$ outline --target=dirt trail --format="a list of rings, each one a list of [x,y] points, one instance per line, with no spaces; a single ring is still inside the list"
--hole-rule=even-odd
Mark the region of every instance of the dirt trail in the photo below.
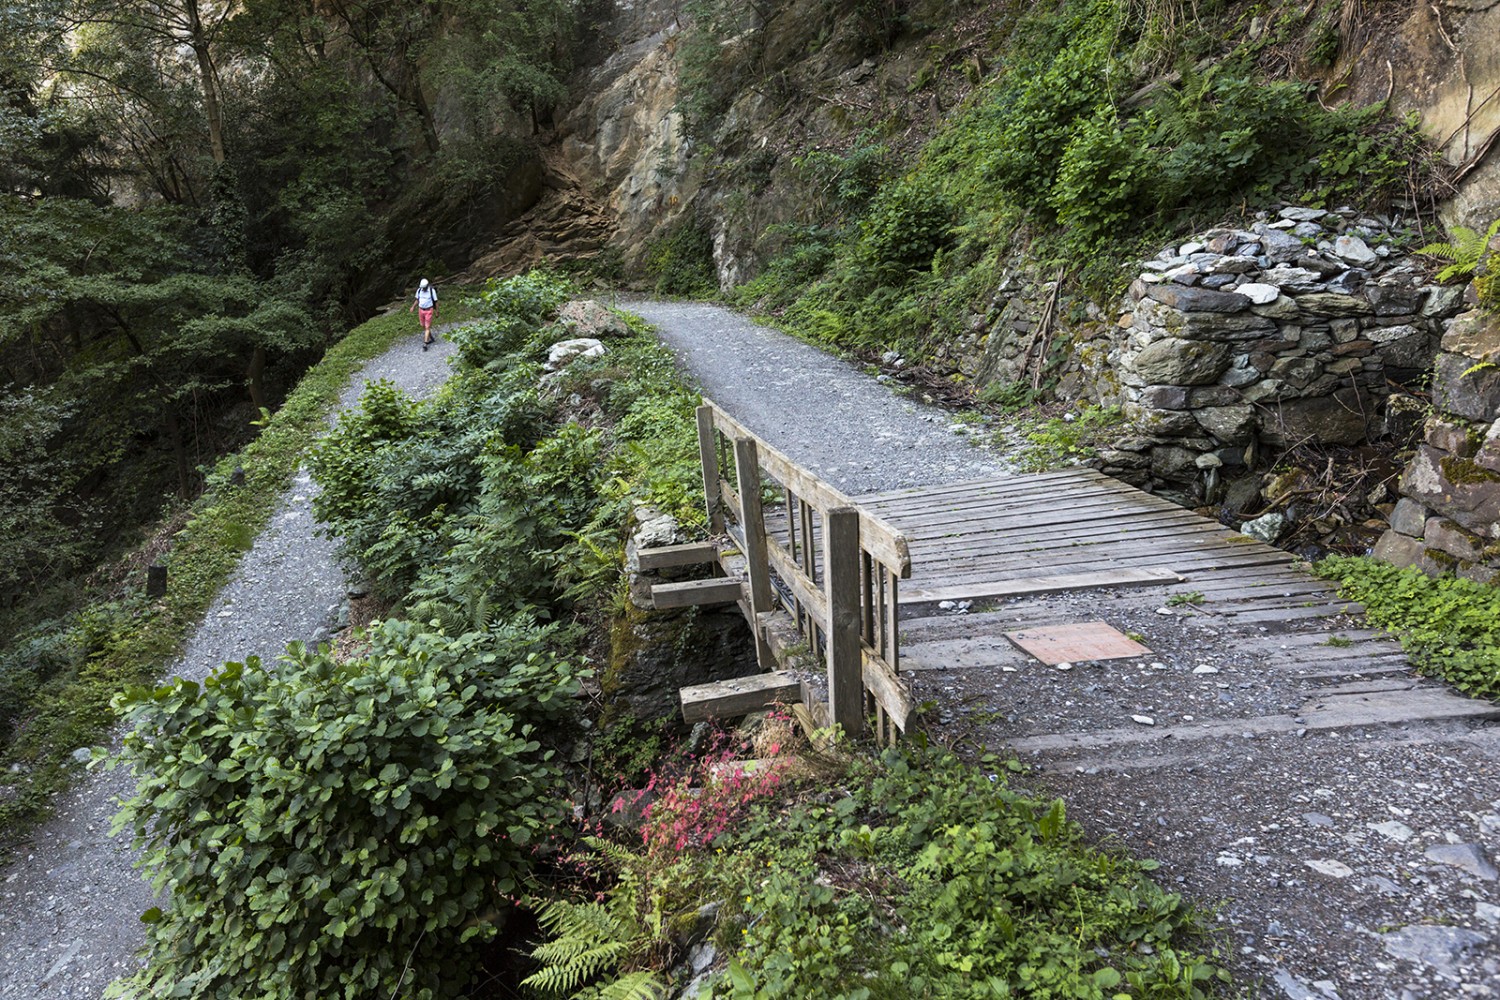
[[[90,773],[58,801],[56,813],[0,878],[0,1000],[97,1000],[110,982],[139,962],[135,954],[144,942],[138,915],[153,904],[149,887],[137,874],[128,836],[109,837],[109,827],[119,798],[129,792],[130,782],[124,771]],[[316,488],[305,470],[300,470],[264,529],[189,641],[182,658],[168,673],[200,680],[224,662],[254,655],[273,659],[291,640],[317,641],[330,636],[346,593],[346,580],[331,541],[317,534],[310,506]],[[422,352],[416,332],[367,364],[343,395],[342,406],[355,405],[366,381],[390,379],[414,395],[425,395],[445,380],[453,345],[443,337],[435,348]]]

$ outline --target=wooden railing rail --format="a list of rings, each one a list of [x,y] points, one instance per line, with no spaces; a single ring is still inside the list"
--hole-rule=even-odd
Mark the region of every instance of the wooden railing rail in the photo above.
[[[873,713],[881,739],[906,729],[914,709],[905,684],[899,679],[898,580],[909,577],[911,566],[907,540],[901,532],[786,457],[707,399],[697,412],[700,453],[711,531],[731,534],[744,553],[750,585],[750,617],[756,628],[758,654],[763,667],[771,668],[774,658],[760,624],[780,603],[793,618],[812,651],[822,648],[827,662],[830,720],[851,735],[863,734],[867,716]],[[783,499],[784,530],[779,536],[768,529],[762,499],[768,480]]]

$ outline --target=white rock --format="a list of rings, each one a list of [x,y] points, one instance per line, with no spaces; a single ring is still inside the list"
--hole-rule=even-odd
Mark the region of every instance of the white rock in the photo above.
[[[1339,861],[1322,859],[1305,860],[1307,866],[1320,873],[1336,878],[1346,878],[1353,874],[1353,869]]]
[[[1054,664],[1055,668],[1060,671],[1068,671],[1072,669],[1073,665],[1071,662],[1058,662],[1060,663]]]
[[[1500,924],[1500,906],[1483,901],[1476,901],[1475,906],[1475,914],[1476,918],[1490,924]]]
[[[1278,214],[1281,219],[1288,219],[1297,222],[1309,222],[1322,219],[1327,213],[1323,209],[1289,206],[1281,210]]]
[[[1152,717],[1144,715],[1132,715],[1131,718],[1136,723],[1147,726],[1154,726],[1154,720]]]
[[[601,356],[606,353],[606,348],[599,340],[592,338],[575,338],[558,342],[550,347],[544,368],[549,371],[556,371],[581,358]]]
[[[1178,250],[1178,256],[1187,257],[1201,252],[1206,248],[1205,244],[1198,242],[1189,242],[1181,246]]]
[[[1193,669],[1193,673],[1199,675],[1214,675],[1220,673],[1219,669],[1207,664],[1200,664]]]
[[[1333,250],[1336,255],[1347,262],[1360,266],[1368,265],[1374,263],[1378,258],[1377,254],[1372,251],[1363,240],[1356,236],[1346,234],[1337,238],[1334,242]]]
[[[1227,854],[1221,854],[1216,858],[1216,862],[1219,866],[1226,867],[1239,867],[1243,865],[1243,860],[1234,855],[1225,853]]]
[[[1403,843],[1411,839],[1414,835],[1414,831],[1404,823],[1392,820],[1384,822],[1367,824],[1368,828],[1392,840]]]
[[[1252,282],[1237,286],[1233,290],[1238,293],[1247,296],[1255,305],[1265,305],[1275,301],[1280,295],[1280,290],[1276,285],[1258,282]]]

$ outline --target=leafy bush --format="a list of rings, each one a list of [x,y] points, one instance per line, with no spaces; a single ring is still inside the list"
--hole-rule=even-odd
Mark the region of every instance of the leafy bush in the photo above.
[[[1450,576],[1432,578],[1414,568],[1400,568],[1365,557],[1330,556],[1314,566],[1320,576],[1339,582],[1341,595],[1364,604],[1368,620],[1396,634],[1420,670],[1443,678],[1459,688],[1479,697],[1500,701],[1500,588]]]
[[[952,242],[955,211],[952,202],[937,183],[925,176],[906,177],[883,188],[860,224],[860,239],[855,252],[856,263],[884,284],[898,284],[911,272],[929,267],[936,253]]]
[[[113,995],[127,997],[448,996],[472,971],[463,943],[492,936],[506,899],[524,888],[532,862],[529,847],[563,817],[558,772],[538,736],[566,723],[578,681],[574,668],[545,652],[545,634],[524,623],[452,638],[405,622],[387,622],[369,630],[369,653],[346,664],[296,645],[274,669],[255,660],[227,665],[204,682],[132,689],[121,700],[134,726],[123,753],[140,782],[116,823],[133,830],[158,888],[170,892],[167,909],[150,911],[150,965],[118,985]]]
[[[480,367],[496,358],[522,350],[538,329],[554,316],[557,310],[573,293],[572,283],[564,276],[541,268],[503,279],[490,279],[480,296],[477,304],[487,316],[483,320],[457,329],[450,335],[457,345],[463,360],[472,367]]]
[[[648,243],[645,264],[647,274],[655,280],[656,294],[679,296],[711,296],[718,291],[717,273],[714,265],[712,238],[707,229],[695,220],[689,219],[679,223],[669,234]]]
[[[802,787],[785,772],[729,780],[701,775],[707,804],[692,811],[669,807],[646,819],[647,850],[638,855],[608,846],[604,860],[621,875],[603,903],[551,904],[549,925],[555,934],[544,955],[552,974],[599,974],[601,995],[640,979],[655,956],[659,967],[670,965],[683,927],[692,925],[702,903],[719,902],[715,940],[729,967],[712,982],[713,996],[742,998],[929,997],[1077,997],[1104,1000],[1118,995],[1205,998],[1229,977],[1198,947],[1202,924],[1180,898],[1159,889],[1145,874],[1154,866],[1090,848],[1059,802],[1044,802],[1011,791],[998,776],[970,766],[945,751],[889,750],[881,759],[838,762],[839,778]],[[579,945],[592,942],[601,961],[581,965]],[[741,817],[728,826],[717,821],[728,812]],[[708,844],[699,843],[705,830],[718,834]]]

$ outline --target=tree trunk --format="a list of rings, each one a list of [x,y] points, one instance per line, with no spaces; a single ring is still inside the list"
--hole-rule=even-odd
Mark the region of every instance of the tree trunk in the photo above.
[[[204,109],[209,131],[212,155],[216,164],[222,165],[226,158],[224,142],[222,113],[218,101],[215,70],[212,60],[209,45],[199,13],[197,0],[188,0],[185,9],[189,19],[189,44],[196,56],[204,98]]]
[[[171,403],[168,403],[164,416],[164,427],[168,434],[177,470],[179,495],[184,501],[190,497],[190,480],[188,458],[182,436],[180,421]]]

